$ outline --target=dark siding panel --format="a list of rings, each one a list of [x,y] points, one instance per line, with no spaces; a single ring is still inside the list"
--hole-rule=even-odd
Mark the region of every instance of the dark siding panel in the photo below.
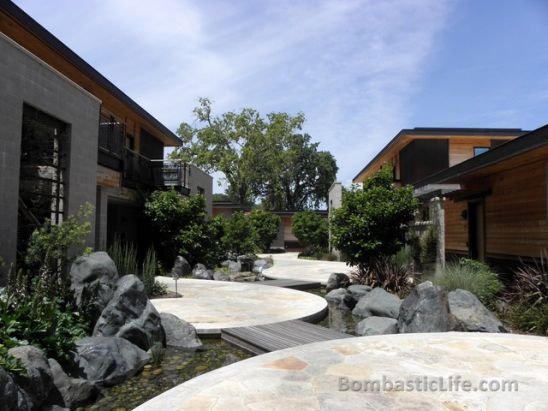
[[[150,159],[157,160],[163,158],[163,153],[164,147],[162,142],[158,140],[152,135],[145,130],[141,128],[141,133],[140,154]]]
[[[420,180],[449,167],[448,143],[448,139],[418,139],[411,142],[400,151],[400,176],[402,184],[412,184]]]

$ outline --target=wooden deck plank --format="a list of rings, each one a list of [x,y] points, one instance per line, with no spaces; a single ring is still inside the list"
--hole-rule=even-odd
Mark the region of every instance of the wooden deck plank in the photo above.
[[[254,354],[260,354],[311,343],[336,339],[353,337],[353,336],[301,321],[297,320],[257,326],[233,328],[222,330],[221,335],[222,339],[243,349]]]
[[[276,279],[274,280],[266,280],[256,283],[259,284],[294,289],[299,290],[303,290],[317,288],[321,288],[321,283],[312,281],[306,281],[290,279]]]

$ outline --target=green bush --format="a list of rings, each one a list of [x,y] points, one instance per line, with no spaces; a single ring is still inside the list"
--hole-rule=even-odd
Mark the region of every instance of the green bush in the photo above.
[[[320,215],[310,210],[306,210],[295,213],[292,220],[292,231],[299,241],[301,245],[308,249],[308,253],[312,254],[327,249],[329,233],[328,221]]]
[[[108,250],[108,254],[114,262],[117,268],[118,274],[122,276],[129,274],[138,274],[137,250],[133,243],[127,242],[122,242],[119,238],[115,238],[114,242]]]
[[[198,263],[201,263],[209,267],[214,267],[223,259],[226,253],[223,247],[222,238],[224,230],[224,225],[220,217],[209,221],[193,222],[180,231],[176,238],[179,254],[187,259],[192,266]]]
[[[495,296],[502,290],[503,286],[496,273],[492,272],[486,264],[478,261],[464,258],[455,263],[449,263],[445,266],[440,275],[434,278],[433,282],[438,285],[443,287],[450,291],[457,289],[462,289],[467,290],[475,294],[482,303],[492,308],[494,303]]]
[[[393,175],[391,166],[385,166],[373,176],[364,182],[362,188],[355,187],[344,193],[341,207],[335,210],[330,222],[333,245],[342,252],[348,264],[357,266],[358,270],[366,272],[375,260],[395,254],[405,243],[409,224],[412,220],[418,205],[417,200],[413,198],[413,188],[409,186],[400,188],[393,185]],[[379,277],[378,282],[384,282]]]
[[[505,319],[509,323],[511,327],[524,332],[548,336],[548,303],[545,302],[540,304],[530,305],[519,303],[511,304],[509,312]]]
[[[155,283],[155,277],[158,267],[158,263],[155,251],[153,247],[150,247],[147,252],[145,258],[143,262],[142,269],[140,274],[140,278],[142,281],[147,295],[152,297]]]
[[[402,298],[408,294],[413,284],[410,281],[413,275],[412,266],[406,262],[401,261],[407,257],[402,254],[376,259],[372,264],[368,265],[366,270],[356,271],[351,274],[352,282],[359,284],[368,285],[372,287],[380,287],[389,292],[397,294]]]
[[[218,220],[223,222],[224,233],[222,239],[223,249],[230,253],[243,254],[259,252],[259,248],[257,245],[257,234],[250,220],[243,212],[239,211],[232,214],[230,218]]]
[[[281,220],[279,216],[264,210],[253,210],[248,216],[256,234],[256,241],[261,252],[268,252],[272,243],[277,237]]]

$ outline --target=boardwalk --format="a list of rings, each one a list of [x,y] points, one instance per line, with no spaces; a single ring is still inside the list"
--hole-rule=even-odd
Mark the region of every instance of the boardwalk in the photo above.
[[[288,288],[298,290],[305,290],[319,288],[321,287],[321,283],[317,281],[306,281],[290,279],[279,279],[277,280],[267,280],[257,283],[262,285],[275,286],[284,288]]]
[[[256,326],[223,329],[221,335],[222,339],[243,349],[254,354],[262,354],[287,348],[294,347],[310,343],[345,338],[353,338],[353,336],[335,331],[319,326],[307,323],[303,321],[296,320]]]

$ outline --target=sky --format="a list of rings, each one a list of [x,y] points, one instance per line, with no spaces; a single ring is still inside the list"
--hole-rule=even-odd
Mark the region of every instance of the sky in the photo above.
[[[548,123],[548,0],[260,0],[202,1],[170,0],[141,1],[129,0],[15,0],[20,7],[170,129],[175,131],[181,122],[193,122],[192,110],[201,96],[213,100],[216,115],[250,106],[265,115],[271,112],[304,113],[307,119],[304,128],[321,147],[334,155],[339,165],[338,179],[346,185],[376,153],[401,129],[417,127],[505,127],[533,129]]]

